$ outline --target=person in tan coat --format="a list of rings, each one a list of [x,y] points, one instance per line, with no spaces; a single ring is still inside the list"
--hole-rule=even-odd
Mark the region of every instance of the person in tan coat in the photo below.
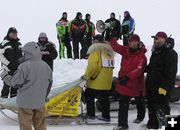
[[[92,45],[89,49],[87,53],[89,55],[88,59],[88,63],[85,74],[83,77],[86,81],[87,79],[87,87],[85,91],[85,98],[87,105],[87,118],[94,119],[95,119],[95,109],[94,100],[96,96],[101,97],[103,102],[101,102],[102,107],[104,108],[102,111],[102,115],[99,115],[97,119],[109,122],[110,120],[110,106],[108,94],[112,84],[112,79],[114,64],[114,53],[109,43],[104,41],[102,36],[97,34],[95,39],[96,39]]]

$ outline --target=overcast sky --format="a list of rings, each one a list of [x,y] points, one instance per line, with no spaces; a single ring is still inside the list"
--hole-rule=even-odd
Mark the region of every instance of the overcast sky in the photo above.
[[[180,0],[1,0],[0,15],[0,38],[2,39],[10,26],[14,26],[18,28],[20,38],[22,42],[26,42],[30,40],[36,40],[37,35],[42,31],[48,32],[50,39],[55,40],[56,36],[55,24],[60,17],[63,11],[67,11],[69,15],[69,20],[73,19],[78,11],[82,12],[83,16],[84,15],[89,12],[92,16],[92,20],[95,22],[100,19],[104,20],[109,17],[110,12],[115,12],[118,19],[118,15],[122,15],[125,10],[129,10],[134,18],[136,22],[136,32],[142,35],[147,34],[149,35],[154,33],[159,30],[165,30],[168,34],[173,33],[174,37],[180,35],[180,27],[179,29],[180,20],[178,12],[180,12]],[[147,39],[145,35],[141,38]]]
[[[90,13],[92,17],[92,21],[96,24],[96,21],[100,19],[104,21],[109,17],[111,12],[115,12],[117,20],[119,19],[119,15],[123,15],[123,12],[126,10],[130,11],[131,15],[135,20],[136,24],[136,28],[135,33],[138,33],[148,49],[147,55],[150,55],[150,51],[153,41],[150,36],[154,34],[158,31],[165,31],[168,35],[172,34],[175,39],[176,43],[175,48],[177,52],[180,52],[180,19],[179,15],[180,9],[180,0],[1,0],[0,15],[0,41],[5,36],[9,27],[14,26],[17,28],[19,37],[21,39],[22,45],[29,41],[37,41],[37,38],[40,32],[46,32],[48,35],[50,40],[54,42],[58,45],[56,37],[56,30],[55,25],[58,20],[61,16],[65,10],[68,14],[68,19],[71,20],[73,19],[78,11],[82,12],[84,17],[86,13]]]

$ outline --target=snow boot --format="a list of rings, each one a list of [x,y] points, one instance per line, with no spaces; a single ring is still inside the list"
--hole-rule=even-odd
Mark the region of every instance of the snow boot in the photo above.
[[[113,130],[128,130],[128,126],[117,126],[119,127],[114,127]]]
[[[105,121],[106,122],[110,122],[110,119],[102,117],[102,115],[100,115],[96,118],[99,120]]]
[[[143,121],[144,120],[142,120],[138,118],[137,118],[132,122],[138,124]]]

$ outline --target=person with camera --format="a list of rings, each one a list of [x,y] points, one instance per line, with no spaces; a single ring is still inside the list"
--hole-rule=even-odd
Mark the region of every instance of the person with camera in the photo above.
[[[164,32],[156,32],[158,33],[154,36],[151,37],[154,38],[154,43],[152,49],[152,54],[150,58],[150,61],[147,68],[146,89],[147,89],[148,109],[149,119],[147,123],[146,127],[150,129],[157,129],[161,127],[163,125],[165,125],[165,115],[170,115],[170,111],[169,100],[171,91],[175,84],[176,75],[177,71],[178,57],[176,51],[172,48],[174,47],[174,43],[172,38],[168,38],[166,33]]]
[[[58,54],[55,47],[54,43],[53,43],[49,41],[46,33],[42,32],[39,34],[38,41],[37,43],[40,48],[42,57],[42,60],[46,62],[53,71],[53,62],[56,58]]]
[[[0,60],[2,64],[2,69],[8,71],[8,74],[13,75],[13,73],[17,70],[19,63],[19,59],[22,55],[21,47],[21,43],[19,42],[19,38],[17,37],[17,33],[18,33],[15,27],[10,27],[3,41],[0,45]],[[11,98],[16,96],[17,94],[17,89],[11,87],[4,82],[3,88],[1,92],[1,97],[4,98],[8,98],[9,93]]]
[[[128,45],[128,38],[134,33],[135,27],[135,22],[133,18],[131,16],[129,12],[130,11],[125,11],[124,14],[124,18],[122,24],[122,29],[123,41],[123,45],[129,46]]]
[[[118,79],[116,82],[115,89],[119,95],[119,107],[118,122],[118,126],[113,129],[114,130],[124,130],[128,129],[128,116],[129,102],[132,97],[141,97],[145,95],[145,87],[144,72],[147,64],[147,60],[145,54],[147,50],[146,49],[143,44],[140,40],[140,37],[136,34],[132,34],[128,40],[129,44],[129,46],[123,46],[118,44],[116,38],[112,38],[110,42],[112,47],[114,51],[118,53],[122,56],[121,63],[121,68],[118,74]]]
[[[81,59],[86,58],[87,46],[86,42],[85,41],[88,31],[88,27],[85,20],[82,19],[82,14],[79,12],[77,12],[75,19],[72,20],[69,25],[69,29],[70,37],[72,38],[73,50],[74,55],[74,59],[79,59],[79,41],[80,43],[82,48],[80,52],[80,57]]]
[[[115,18],[115,14],[113,11],[110,15],[110,18],[105,21],[105,23],[109,23],[111,26],[111,28],[107,28],[102,34],[105,38],[106,41],[110,41],[111,37],[114,36],[119,39],[120,37],[121,39],[121,28],[120,21]]]

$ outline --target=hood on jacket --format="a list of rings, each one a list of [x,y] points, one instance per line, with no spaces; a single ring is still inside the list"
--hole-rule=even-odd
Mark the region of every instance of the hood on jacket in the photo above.
[[[42,58],[41,53],[41,52],[39,47],[37,43],[35,42],[30,42],[26,43],[22,49],[22,50],[24,54],[24,58],[25,62],[27,60],[41,60],[41,56]]]
[[[81,12],[77,12],[76,17],[74,17],[78,20],[79,20],[79,16],[82,16]]]
[[[114,55],[115,54],[109,43],[110,42],[104,42],[102,43],[99,42],[92,44],[90,48],[88,49],[87,54],[90,54],[96,51],[99,51],[108,50],[111,55]]]

